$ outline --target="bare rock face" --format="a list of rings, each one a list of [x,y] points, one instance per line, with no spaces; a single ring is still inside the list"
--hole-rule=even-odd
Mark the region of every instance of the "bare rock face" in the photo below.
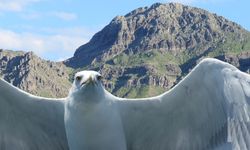
[[[69,80],[69,73],[70,69],[66,67],[63,63],[61,63],[46,61],[38,57],[31,52],[26,53],[22,52],[6,51],[0,50],[0,73],[5,80],[22,89],[30,93],[37,95],[48,97],[63,97],[67,96],[69,88],[70,88],[71,84]]]
[[[223,55],[216,57],[217,58],[221,60],[229,63],[239,68],[240,70],[245,72],[250,73],[250,50],[247,52],[240,53],[236,55],[231,54]]]

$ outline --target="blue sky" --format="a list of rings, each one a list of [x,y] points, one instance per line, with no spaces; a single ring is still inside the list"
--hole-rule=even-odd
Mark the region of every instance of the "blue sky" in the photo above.
[[[205,9],[234,21],[241,25],[245,28],[250,31],[250,0],[157,0],[108,0],[93,0],[89,1],[77,0],[0,0],[0,49],[6,49],[30,51],[34,51],[39,56],[45,59],[59,61],[71,57],[76,49],[81,45],[89,41],[92,36],[110,22],[116,15],[124,15],[133,10],[139,7],[149,6],[157,2],[166,3],[171,1],[180,3]]]

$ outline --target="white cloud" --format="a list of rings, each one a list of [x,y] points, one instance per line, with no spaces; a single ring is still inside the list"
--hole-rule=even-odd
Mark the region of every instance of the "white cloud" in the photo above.
[[[62,58],[68,58],[69,56],[73,56],[74,50],[89,40],[88,38],[82,38],[87,36],[82,35],[74,34],[72,34],[56,33],[49,35],[43,35],[31,33],[19,33],[8,30],[2,29],[0,29],[0,48],[3,49],[18,50],[33,51],[39,56],[46,59],[59,60]]]
[[[32,19],[36,19],[44,17],[53,17],[58,18],[62,20],[69,21],[74,20],[78,18],[77,14],[69,12],[59,11],[51,11],[45,12],[29,11],[25,10],[25,7],[34,3],[41,1],[42,0],[0,0],[0,15],[2,15],[1,11],[2,12],[10,11],[13,12],[18,12],[21,17],[25,19],[31,20]]]
[[[59,33],[70,36],[80,36],[88,39],[92,37],[91,36],[99,30],[101,29],[99,28],[91,28],[81,27],[77,26],[79,27],[75,27],[61,28],[40,28],[40,32],[54,34]]]
[[[68,12],[58,11],[44,12],[40,13],[42,12],[30,11],[25,11],[27,12],[23,12],[19,15],[24,19],[31,20],[45,18],[57,18],[65,21],[69,21],[74,20],[78,18],[77,14]]]
[[[65,12],[61,12],[57,11],[59,12],[52,12],[51,15],[56,17],[60,19],[68,21],[77,19],[77,15],[73,13]]]
[[[40,1],[41,0],[0,0],[0,11],[16,11],[18,12],[23,10],[24,8],[25,7],[30,4],[33,3]]]
[[[20,13],[20,17],[27,20],[32,20],[37,19],[42,17],[42,14],[41,14],[37,12],[22,12],[24,13]]]

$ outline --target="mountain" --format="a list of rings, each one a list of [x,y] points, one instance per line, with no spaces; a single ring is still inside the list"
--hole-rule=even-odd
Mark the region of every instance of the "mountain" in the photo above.
[[[244,29],[235,23],[215,14],[212,14],[204,10],[175,3],[164,4],[156,3],[150,7],[140,8],[133,11],[124,16],[117,16],[105,27],[92,38],[90,42],[78,48],[73,57],[66,62],[67,65],[74,67],[81,67],[98,62],[104,62],[122,53],[134,55],[134,54],[143,53],[147,51],[152,50],[164,53],[168,52],[168,55],[177,56],[179,62],[183,63],[191,57],[202,55],[209,53],[212,56],[231,52],[248,50],[250,49],[249,32]]]
[[[21,51],[0,50],[0,73],[2,77],[7,81],[20,88],[30,93],[37,95],[48,97],[63,97],[67,96],[69,88],[70,88],[71,84],[69,80],[69,76],[71,69],[66,67],[63,63],[57,62],[46,61],[36,56],[33,52],[29,52],[25,53]]]
[[[132,11],[124,16],[117,16],[106,26],[99,32],[95,34],[89,42],[79,47],[75,52],[73,57],[62,62],[53,62],[44,60],[38,57],[31,52],[27,52],[29,53],[0,50],[0,74],[9,82],[20,88],[37,95],[52,97],[61,97],[66,96],[70,87],[70,82],[74,73],[80,70],[89,69],[100,71],[104,78],[104,85],[109,91],[118,96],[127,97],[134,97],[151,96],[156,95],[171,88],[181,79],[204,57],[214,57],[230,63],[236,66],[241,70],[246,72],[250,72],[250,33],[239,25],[224,18],[224,17],[213,14],[205,10],[176,3],[169,3],[165,4],[157,3],[149,7],[143,7]]]
[[[205,10],[176,3],[171,3],[165,4],[157,3],[149,7],[145,7],[137,9],[124,16],[117,16],[105,27],[100,32],[96,33],[88,43],[79,47],[76,51],[73,57],[63,62],[68,66],[76,68],[100,70],[100,71],[108,81],[105,82],[105,87],[117,95],[127,97],[139,97],[142,95],[155,95],[165,91],[175,85],[178,80],[188,73],[191,68],[203,57],[216,57],[231,62],[228,58],[235,57],[233,62],[240,68],[244,65],[245,72],[249,67],[250,33],[239,25],[215,14],[210,13]]]

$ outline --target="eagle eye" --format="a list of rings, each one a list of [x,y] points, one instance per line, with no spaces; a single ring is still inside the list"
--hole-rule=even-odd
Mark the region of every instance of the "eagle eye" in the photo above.
[[[97,75],[97,80],[101,80],[103,77],[101,75]]]
[[[81,76],[77,76],[76,79],[77,81],[81,81],[82,77]]]

